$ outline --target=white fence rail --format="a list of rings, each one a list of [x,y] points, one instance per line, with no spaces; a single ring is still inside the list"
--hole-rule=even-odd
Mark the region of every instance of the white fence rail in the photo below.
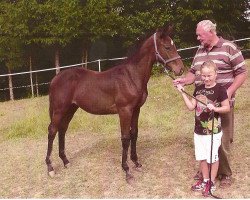
[[[14,86],[12,86],[12,89],[22,88],[26,88],[31,87],[32,92],[32,96],[34,96],[33,86],[37,88],[37,96],[38,94],[38,86],[44,85],[48,85],[50,82],[37,83],[37,81],[34,85],[33,82],[32,75],[35,74],[42,72],[51,71],[58,69],[56,68],[48,68],[46,69],[37,70],[22,72],[8,74],[4,74],[0,75],[0,79],[2,77],[7,77],[11,76],[11,77],[19,75],[29,74],[31,80],[30,85]],[[101,67],[101,63],[105,61],[114,61],[126,59],[128,57],[119,57],[121,58],[102,59],[100,59],[93,61],[82,63],[72,65],[62,66],[58,68],[62,69],[74,67],[81,66],[87,66],[88,64],[97,63],[98,71],[102,71]],[[191,47],[179,49],[176,51],[184,51],[198,48],[200,46],[194,46],[192,47]],[[244,38],[240,39],[234,40],[234,42],[238,42],[243,41],[250,40],[250,38]],[[9,86],[5,88],[0,88],[0,91],[10,90]],[[192,57],[186,57],[188,58],[184,58],[181,60],[186,60],[194,58]],[[243,49],[242,52],[246,51],[250,51],[250,49]]]

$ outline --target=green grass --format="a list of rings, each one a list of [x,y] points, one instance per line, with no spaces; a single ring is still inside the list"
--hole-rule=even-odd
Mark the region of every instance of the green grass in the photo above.
[[[184,106],[179,94],[174,88],[169,77],[165,76],[161,76],[159,77],[151,77],[149,84],[149,96],[141,111],[139,122],[139,127],[146,130],[149,129],[155,129],[159,130],[159,133],[168,131],[172,132],[175,128],[176,121],[180,119],[185,114],[187,110],[179,108]],[[18,100],[14,102],[5,102],[0,104],[1,111],[0,113],[0,117],[6,119],[7,123],[3,124],[0,129],[3,134],[1,138],[5,140],[17,138],[28,138],[26,137],[37,138],[44,137],[47,133],[47,127],[49,123],[48,105],[48,97],[41,97],[28,99]],[[111,115],[101,116],[89,114],[79,108],[70,124],[68,132],[70,134],[81,131],[84,132],[92,132],[100,134],[109,134],[116,133],[120,131],[118,115]],[[8,112],[12,110],[14,112]]]
[[[158,131],[159,135],[167,133],[171,135],[175,134],[176,125],[186,126],[188,130],[192,129],[192,123],[187,124],[183,124],[181,120],[189,118],[194,114],[188,111],[183,102],[181,97],[172,84],[172,80],[166,75],[159,76],[152,76],[148,85],[149,94],[146,102],[141,109],[139,121],[139,128],[143,130],[148,130],[152,129]],[[5,140],[17,138],[25,138],[29,137],[34,138],[39,138],[44,137],[47,133],[47,129],[49,122],[48,105],[48,96],[42,97],[19,100],[12,102],[8,102],[0,103],[0,124],[1,125],[0,130],[2,134],[0,138],[1,140]],[[73,134],[80,131],[85,132],[91,132],[101,134],[116,134],[120,132],[119,121],[118,115],[111,115],[101,116],[89,114],[79,108],[70,124],[68,131],[69,134]],[[243,107],[249,106],[249,101],[246,102],[239,100],[236,105],[236,111],[243,109]],[[188,86],[186,89],[191,95],[193,90],[193,86]],[[240,99],[245,97],[236,97]],[[1,119],[6,119],[3,122]]]
[[[135,178],[135,183],[129,186],[124,179],[125,175],[121,168],[121,147],[118,115],[102,116],[97,116],[78,110],[70,125],[66,139],[66,152],[72,165],[71,169],[64,169],[61,161],[58,157],[58,144],[55,140],[51,158],[56,171],[56,176],[52,179],[48,177],[44,160],[47,148],[47,127],[49,122],[48,107],[48,96],[0,103],[0,133],[1,151],[0,158],[4,163],[0,168],[0,198],[123,198],[190,198],[194,199],[202,198],[201,193],[194,193],[190,191],[190,186],[194,183],[192,178],[198,167],[194,158],[193,137],[194,113],[187,110],[179,94],[172,86],[171,79],[165,76],[151,78],[148,86],[149,96],[145,104],[142,108],[139,123],[139,134],[137,148],[139,159],[143,166],[143,172],[139,173],[132,168],[132,162],[128,160],[131,171]],[[235,139],[232,152],[233,185],[227,189],[217,188],[215,195],[224,198],[249,198],[249,158],[250,94],[250,79],[238,90],[235,111]],[[194,87],[190,86],[186,89],[191,93]]]

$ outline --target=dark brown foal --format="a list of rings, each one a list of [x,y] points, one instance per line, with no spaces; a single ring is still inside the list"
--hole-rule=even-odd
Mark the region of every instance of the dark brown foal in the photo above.
[[[121,132],[122,150],[122,167],[126,174],[126,180],[130,181],[133,177],[129,171],[129,167],[127,163],[128,150],[131,144],[131,159],[134,163],[136,168],[140,168],[141,164],[139,163],[136,149],[136,145],[138,136],[138,120],[141,106],[145,103],[148,94],[147,90],[147,86],[150,76],[152,67],[155,62],[161,62],[166,67],[172,70],[176,75],[180,75],[183,71],[184,66],[178,54],[175,46],[172,40],[169,36],[171,27],[168,26],[159,30],[149,37],[145,41],[135,54],[126,59],[124,63],[103,72],[97,72],[81,68],[74,68],[63,71],[53,78],[50,87],[49,99],[50,101],[50,114],[51,122],[48,129],[48,147],[46,161],[49,175],[53,177],[54,171],[50,157],[52,152],[53,142],[58,131],[59,139],[59,155],[66,167],[70,164],[65,154],[65,134],[69,124],[74,114],[79,107],[87,112],[98,115],[115,114],[119,114]]]

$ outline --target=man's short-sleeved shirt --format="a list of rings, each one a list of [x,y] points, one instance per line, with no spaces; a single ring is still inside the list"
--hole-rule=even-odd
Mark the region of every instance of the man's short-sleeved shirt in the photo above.
[[[210,88],[205,88],[205,84],[203,84],[196,87],[193,96],[195,97],[199,100],[205,104],[198,102],[195,111],[195,128],[194,132],[200,135],[208,135],[212,133],[212,122],[213,118],[212,113],[211,111],[207,109],[207,104],[210,103],[216,106],[216,107],[220,107],[222,102],[228,98],[227,94],[226,89],[219,84],[216,84],[214,87]],[[213,133],[215,134],[221,132],[221,119],[218,112],[217,114],[215,111],[214,116],[214,126]]]
[[[227,89],[228,89],[233,82],[235,77],[236,76],[242,73],[246,72],[246,65],[243,57],[241,52],[234,43],[224,39],[221,37],[219,37],[219,40],[215,46],[209,51],[205,48],[202,46],[199,47],[193,60],[192,65],[189,71],[194,74],[196,75],[195,84],[199,86],[202,82],[201,83],[200,72],[200,68],[202,64],[206,61],[213,61],[216,65],[218,69],[217,74],[217,78],[216,82],[221,84],[221,85]]]

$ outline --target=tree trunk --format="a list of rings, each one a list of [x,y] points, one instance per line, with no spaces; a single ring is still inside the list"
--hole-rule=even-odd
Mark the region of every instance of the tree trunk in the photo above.
[[[29,58],[30,70],[30,81],[31,87],[32,97],[34,97],[34,90],[33,81],[32,72],[31,72],[33,67],[32,66],[32,57],[30,54]]]
[[[60,55],[59,50],[60,49],[56,48],[55,53],[55,63],[56,73],[57,75],[60,71],[60,66],[59,57]]]
[[[12,79],[12,75],[9,75],[8,78],[9,82],[9,86],[10,100],[14,100],[13,85]],[[8,68],[8,74],[11,74],[11,71],[9,67]]]
[[[83,49],[82,59],[82,63],[86,63],[81,66],[87,68],[87,67],[88,53],[86,48]]]

